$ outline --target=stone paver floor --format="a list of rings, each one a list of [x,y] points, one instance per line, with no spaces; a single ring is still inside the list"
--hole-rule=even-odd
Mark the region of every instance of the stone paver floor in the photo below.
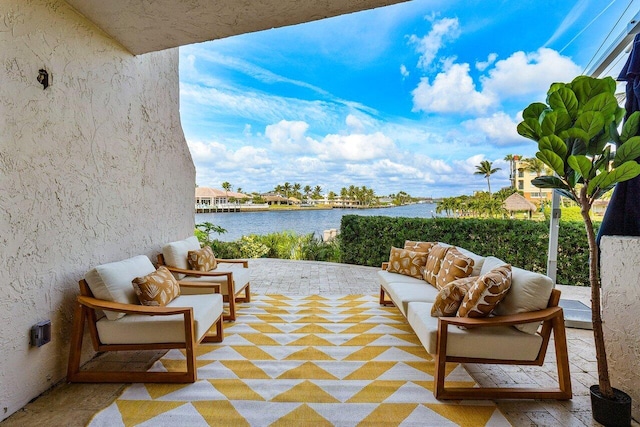
[[[259,293],[300,295],[379,294],[376,268],[323,262],[258,259],[249,261],[252,271],[251,289],[253,293]],[[567,333],[574,398],[569,401],[533,400],[497,401],[498,407],[514,426],[600,426],[591,417],[589,386],[597,383],[596,364],[592,332],[586,330],[568,329]],[[32,425],[85,426],[93,415],[113,402],[128,384],[68,384],[63,382],[30,403],[7,419],[0,423],[3,427]],[[556,374],[552,342],[543,367],[478,365],[466,364],[466,368],[479,384],[486,386],[547,386],[555,384]],[[102,369],[146,369],[162,355],[162,351],[139,351],[101,354],[89,363]],[[564,298],[578,299],[589,306],[589,289],[561,286]]]

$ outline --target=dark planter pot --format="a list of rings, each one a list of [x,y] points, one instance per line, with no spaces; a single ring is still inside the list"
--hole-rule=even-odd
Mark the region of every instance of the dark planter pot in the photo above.
[[[593,419],[607,427],[629,427],[631,424],[631,406],[632,400],[630,396],[621,390],[614,388],[614,399],[610,399],[604,398],[600,392],[598,385],[591,385],[590,390],[592,411]]]

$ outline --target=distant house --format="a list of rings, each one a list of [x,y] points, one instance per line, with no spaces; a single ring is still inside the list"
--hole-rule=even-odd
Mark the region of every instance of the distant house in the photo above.
[[[537,177],[537,174],[526,170],[525,163],[521,160],[516,161],[516,162],[516,177],[515,179],[516,189],[521,192],[525,199],[539,206],[542,202],[551,200],[553,193],[552,189],[536,187],[530,182]]]
[[[195,200],[196,206],[202,207],[204,206],[225,205],[231,203],[236,203],[241,200],[246,199],[250,199],[251,197],[245,194],[231,191],[226,191],[222,189],[218,189],[205,187],[196,187],[195,192]]]
[[[292,204],[289,199],[279,194],[270,193],[266,193],[261,195],[261,196],[265,201],[268,205],[288,205]]]

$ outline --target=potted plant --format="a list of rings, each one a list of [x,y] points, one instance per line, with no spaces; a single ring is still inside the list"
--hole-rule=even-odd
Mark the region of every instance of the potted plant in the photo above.
[[[590,215],[592,204],[618,183],[635,177],[640,174],[640,166],[634,159],[640,156],[640,136],[637,136],[640,122],[640,112],[632,113],[618,134],[618,128],[625,113],[624,109],[619,107],[615,94],[616,82],[610,77],[599,79],[580,75],[570,83],[553,83],[548,91],[546,103],[532,103],[523,112],[523,120],[517,128],[519,134],[538,143],[537,157],[554,172],[554,176],[541,176],[531,181],[533,185],[540,188],[551,188],[577,203],[580,208],[588,239],[589,255],[589,282],[591,287],[592,319],[598,374],[598,384],[591,387],[593,419],[605,425],[629,425],[631,420],[631,398],[619,390],[611,388],[602,325],[600,296],[599,255],[595,233]],[[613,145],[618,147],[614,154],[610,151]]]

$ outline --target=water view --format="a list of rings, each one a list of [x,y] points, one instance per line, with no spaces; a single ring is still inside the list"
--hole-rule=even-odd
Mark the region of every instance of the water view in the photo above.
[[[227,213],[211,213],[195,214],[195,223],[210,222],[226,229],[227,233],[217,236],[220,241],[235,241],[244,235],[255,234],[259,235],[288,230],[301,234],[315,233],[321,237],[324,230],[335,229],[339,230],[342,216],[353,214],[368,216],[413,217],[429,218],[436,216],[436,204],[424,204],[408,205],[390,208],[361,209],[357,210],[347,209],[303,210]]]

